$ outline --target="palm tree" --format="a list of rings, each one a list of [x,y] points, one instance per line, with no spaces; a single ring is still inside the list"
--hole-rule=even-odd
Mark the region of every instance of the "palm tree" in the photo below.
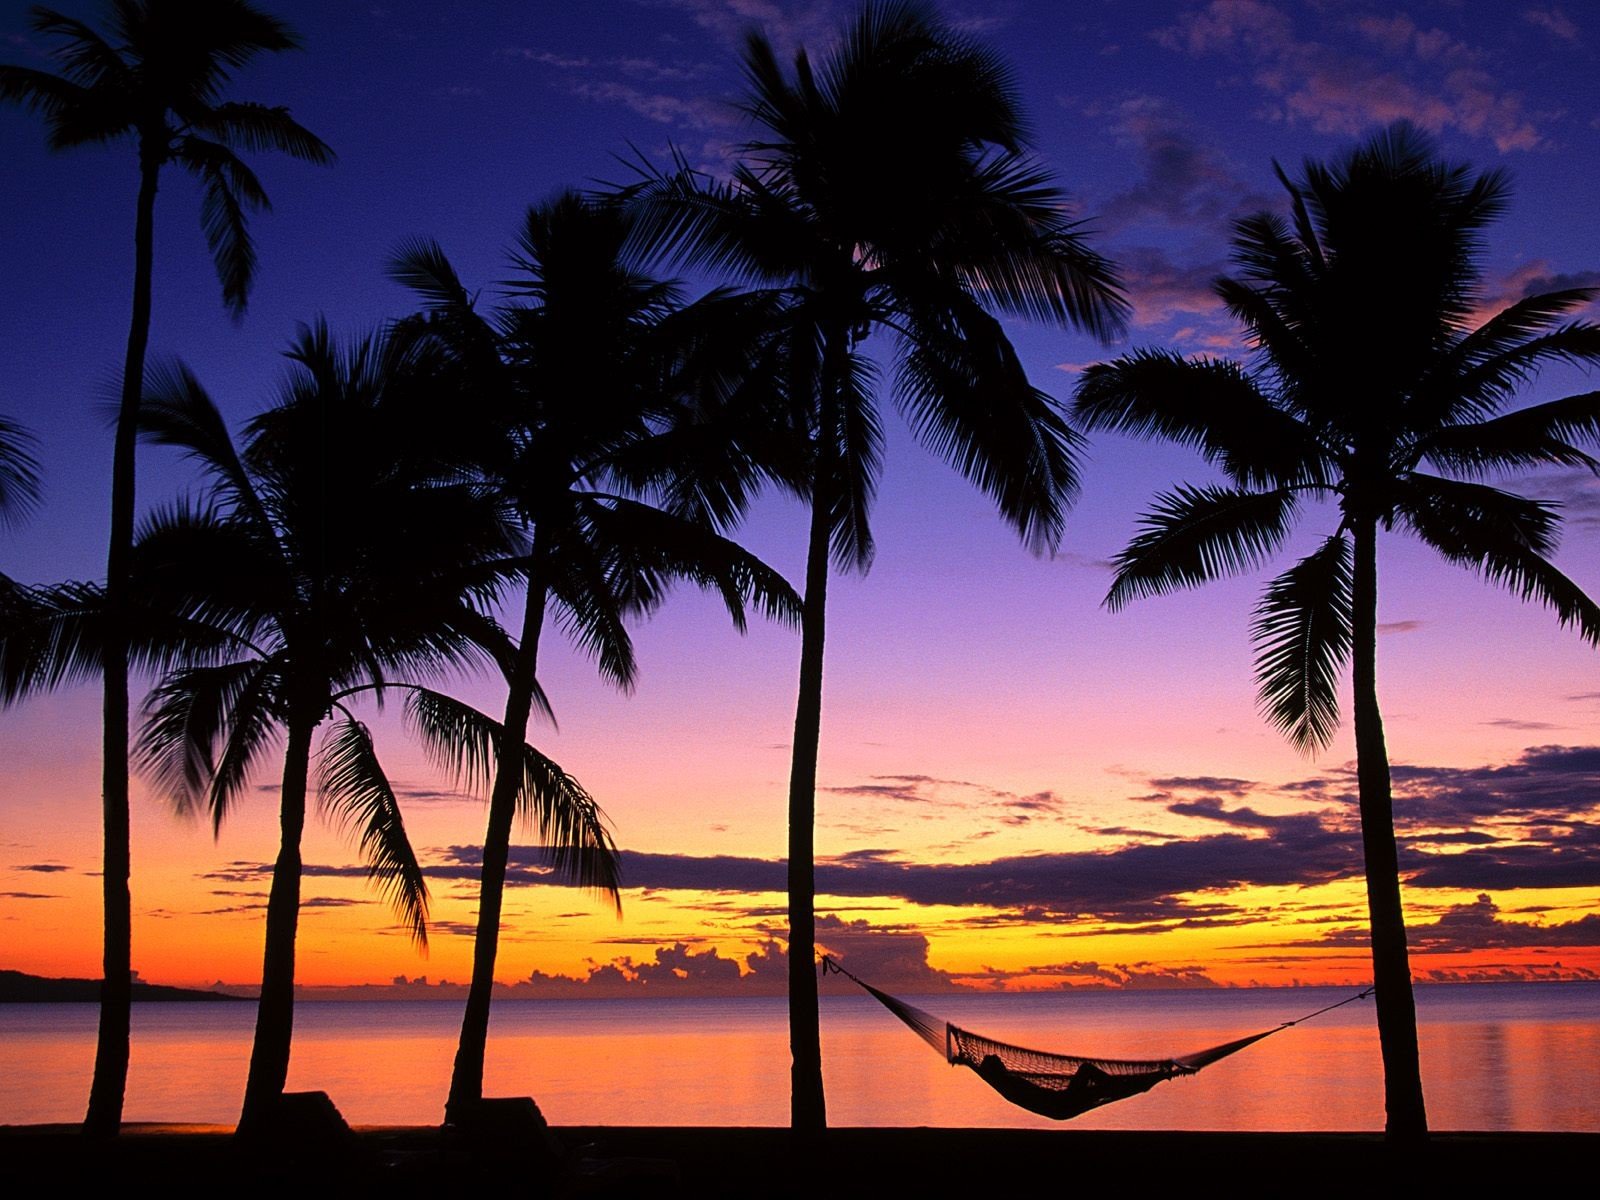
[[[1478,481],[1547,464],[1600,468],[1577,444],[1600,437],[1600,392],[1587,392],[1496,416],[1543,365],[1600,361],[1600,326],[1562,318],[1597,294],[1581,287],[1530,296],[1473,325],[1482,294],[1482,229],[1505,208],[1509,185],[1503,173],[1442,162],[1431,139],[1398,123],[1328,165],[1309,162],[1299,183],[1278,172],[1291,198],[1292,220],[1265,213],[1237,222],[1233,242],[1238,276],[1217,280],[1217,293],[1243,325],[1255,353],[1249,365],[1143,350],[1084,372],[1074,412],[1087,426],[1190,444],[1226,474],[1230,485],[1184,486],[1160,496],[1118,561],[1108,607],[1255,567],[1284,544],[1306,499],[1336,502],[1339,523],[1318,548],[1268,584],[1253,621],[1260,704],[1267,718],[1305,752],[1326,746],[1338,725],[1337,677],[1351,666],[1360,809],[1379,1029],[1386,1080],[1387,1127],[1393,1137],[1420,1137],[1426,1128],[1393,824],[1389,762],[1376,688],[1377,542],[1379,529],[1408,531],[1447,558],[1548,607],[1592,644],[1600,644],[1600,609],[1548,561],[1560,523],[1552,507]]]
[[[512,649],[482,608],[493,600],[514,552],[498,509],[470,485],[437,479],[432,453],[423,451],[431,383],[413,348],[390,338],[371,339],[341,355],[321,327],[305,332],[290,355],[299,368],[280,405],[253,420],[244,454],[236,454],[218,412],[192,375],[179,367],[153,377],[141,423],[148,436],[197,458],[214,483],[205,502],[173,506],[154,517],[138,542],[139,584],[162,608],[209,623],[230,637],[229,646],[169,675],[152,696],[139,750],[142,762],[182,804],[205,808],[219,827],[267,749],[283,737],[282,844],[271,878],[260,1006],[240,1131],[260,1129],[285,1085],[292,1025],[294,950],[301,875],[300,848],[315,730],[327,718],[334,722],[321,745],[318,778],[323,805],[359,832],[372,878],[396,905],[418,943],[425,945],[426,887],[369,732],[348,707],[359,694],[405,690],[409,719],[430,737],[443,729],[477,761],[500,744],[499,728],[473,710],[414,681],[481,659],[508,664]],[[596,805],[575,781],[519,740],[518,799],[537,813],[567,875],[615,894],[615,852]]]
[[[630,267],[622,252],[632,233],[632,218],[616,205],[567,192],[529,210],[516,256],[512,300],[491,316],[480,314],[439,246],[427,241],[412,242],[397,256],[391,273],[426,301],[426,314],[409,324],[411,335],[447,346],[459,372],[458,427],[468,439],[459,452],[530,538],[517,651],[509,673],[500,756],[494,765],[483,860],[472,978],[445,1112],[448,1123],[468,1123],[481,1096],[486,1040],[511,830],[523,765],[511,748],[522,743],[533,710],[551,711],[537,679],[540,639],[550,615],[597,661],[603,677],[626,689],[635,682],[636,663],[625,619],[657,607],[674,577],[718,592],[741,631],[751,602],[773,617],[794,619],[799,600],[782,577],[704,522],[679,517],[642,501],[628,480],[661,478],[658,435],[691,392],[741,378],[746,302],[718,295],[681,307],[675,287]],[[464,750],[445,737],[433,741],[436,751],[453,760]]]
[[[54,39],[62,74],[0,64],[0,101],[14,101],[44,116],[53,149],[131,140],[138,150],[140,183],[136,207],[134,291],[115,435],[106,594],[111,619],[105,631],[103,759],[105,941],[99,1038],[85,1130],[99,1136],[114,1134],[120,1126],[128,1060],[131,989],[131,904],[129,890],[128,744],[128,567],[134,533],[136,421],[151,321],[154,209],[161,169],[170,162],[197,177],[203,186],[201,221],[222,284],[224,303],[236,317],[243,314],[257,259],[247,229],[247,210],[269,208],[264,188],[235,150],[280,150],[313,163],[331,162],[330,148],[290,118],[285,108],[221,99],[231,75],[259,53],[294,49],[299,41],[286,25],[243,0],[109,0],[104,32],[46,7],[32,9],[33,30]]]
[[[868,513],[879,475],[882,435],[876,404],[877,369],[862,347],[880,329],[896,335],[895,398],[916,435],[991,496],[1026,544],[1037,552],[1055,545],[1075,486],[1074,437],[1049,398],[1032,385],[991,309],[1110,335],[1125,309],[1112,267],[1089,248],[1044,168],[1029,155],[1010,70],[991,53],[956,32],[920,3],[866,4],[835,52],[817,69],[802,50],[786,76],[768,39],[753,33],[745,50],[746,112],[763,129],[727,185],[685,171],[648,176],[634,191],[648,232],[687,264],[721,270],[786,297],[788,359],[783,373],[804,458],[797,489],[810,510],[799,685],[789,797],[789,982],[793,1126],[810,1131],[825,1127],[815,971],[813,835],[827,590],[830,566],[865,571],[873,552]]]

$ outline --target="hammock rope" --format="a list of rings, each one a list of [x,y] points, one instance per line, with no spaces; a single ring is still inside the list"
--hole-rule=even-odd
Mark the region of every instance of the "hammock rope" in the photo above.
[[[1051,1053],[1012,1045],[957,1027],[866,983],[826,954],[821,959],[822,974],[836,973],[849,979],[869,993],[954,1066],[968,1066],[1005,1099],[1036,1114],[1055,1120],[1066,1120],[1105,1104],[1142,1093],[1167,1079],[1192,1074],[1267,1037],[1373,994],[1373,987],[1276,1027],[1191,1054],[1156,1060],[1120,1060]]]

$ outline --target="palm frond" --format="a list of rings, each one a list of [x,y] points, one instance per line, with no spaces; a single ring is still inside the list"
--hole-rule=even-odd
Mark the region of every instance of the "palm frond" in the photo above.
[[[0,102],[14,103],[45,118],[50,131],[49,144],[54,149],[63,149],[89,142],[102,142],[130,134],[132,123],[126,112],[116,114],[90,89],[44,71],[0,63]]]
[[[549,598],[555,602],[556,623],[583,653],[595,659],[602,675],[624,691],[632,687],[638,674],[632,639],[626,627],[624,605],[619,589],[621,581],[613,575],[606,553],[575,529],[569,529],[560,541],[550,547],[530,586],[547,586]]]
[[[208,107],[190,120],[191,128],[202,135],[225,145],[253,151],[281,151],[301,160],[320,165],[332,164],[336,156],[329,146],[293,119],[286,107],[265,105],[252,102],[225,102]]]
[[[459,316],[474,315],[474,302],[439,243],[429,238],[411,238],[402,242],[391,255],[385,266],[385,274],[420,297],[429,310]]]
[[[35,441],[33,435],[16,422],[0,415],[0,527],[19,521],[34,509],[40,498],[38,462],[30,450]]]
[[[223,497],[247,513],[265,531],[271,525],[254,484],[244,466],[219,408],[194,372],[180,359],[158,361],[147,369],[138,418],[140,437],[151,443],[175,447],[199,465],[214,481]]]
[[[1213,360],[1188,360],[1171,351],[1140,350],[1109,363],[1098,363],[1085,370],[1076,389],[1073,416],[1087,429],[1106,429],[1142,438],[1161,438],[1194,448],[1242,487],[1257,489],[1292,484],[1324,485],[1330,481],[1334,466],[1308,426],[1277,407],[1238,363]]]
[[[896,394],[909,425],[920,440],[993,499],[1005,519],[1034,553],[1053,550],[1060,540],[1066,513],[1077,490],[1077,455],[1083,440],[1068,427],[1052,400],[1033,386],[998,322],[973,303],[954,303],[941,307],[946,320],[933,313],[919,313],[915,328],[901,342]]]
[[[1116,575],[1104,603],[1115,612],[1134,598],[1160,594],[1181,587],[1191,587],[1260,565],[1286,539],[1299,504],[1291,488],[1254,493],[1224,488],[1181,485],[1175,491],[1157,496],[1154,508],[1140,519],[1140,531],[1115,557]]]
[[[641,162],[643,178],[625,191],[625,201],[633,218],[626,250],[646,262],[664,261],[682,269],[725,276],[744,284],[760,286],[786,281],[799,260],[800,247],[810,238],[806,225],[767,192],[756,179],[741,174],[742,187],[716,181],[691,169],[680,157],[671,170],[661,170]]]
[[[86,23],[42,6],[34,6],[30,14],[30,25],[35,32],[51,37],[56,41],[51,55],[63,65],[67,73],[87,88],[103,88],[127,91],[130,84],[130,66],[103,36]]]
[[[104,593],[96,584],[70,583],[45,587],[27,587],[8,580],[0,594],[0,708],[37,693],[97,678],[103,666],[104,624]]]
[[[1082,328],[1105,342],[1123,333],[1130,309],[1115,265],[1089,246],[1086,228],[1068,218],[1064,197],[1052,183],[1049,170],[1029,154],[1006,152],[988,156],[964,179],[952,200],[943,236],[929,247],[935,257],[946,255],[967,289],[1005,312],[1052,324]]]
[[[1470,335],[1451,351],[1442,356],[1433,375],[1423,381],[1418,390],[1418,408],[1441,424],[1484,419],[1499,411],[1521,387],[1532,381],[1548,365],[1567,363],[1586,368],[1600,362],[1600,326],[1587,322],[1572,322],[1513,344],[1496,344],[1493,353],[1474,355],[1468,351],[1476,335]],[[1512,314],[1518,305],[1500,315]],[[1483,329],[1496,324],[1493,319]]]
[[[524,745],[523,776],[517,803],[524,821],[537,830],[552,868],[564,881],[612,900],[616,913],[621,914],[620,886],[621,882],[620,856],[601,809],[579,781],[530,745]]]
[[[270,527],[264,535],[259,525],[219,505],[198,503],[184,498],[155,510],[144,521],[133,552],[131,571],[137,596],[150,613],[167,613],[261,652],[263,644],[281,640],[281,622],[297,605],[297,583],[293,567],[280,555]]]
[[[1255,666],[1259,683],[1258,702],[1263,714],[1304,754],[1326,747],[1339,725],[1338,677],[1352,646],[1352,565],[1349,541],[1338,533],[1270,583],[1255,611],[1252,633],[1257,650]]]
[[[1585,468],[1600,475],[1600,462],[1573,443],[1600,443],[1600,391],[1579,394],[1525,408],[1483,422],[1450,425],[1418,441],[1413,451],[1414,458],[1428,460],[1460,474],[1477,475],[1550,465]]]
[[[1537,600],[1553,611],[1562,626],[1573,626],[1588,643],[1600,646],[1600,607],[1544,557],[1554,548],[1558,518],[1547,505],[1476,484],[1414,475],[1396,515],[1424,541],[1450,561],[1476,570],[1487,580],[1505,587],[1523,600]]]
[[[860,353],[847,352],[837,355],[837,368],[831,381],[825,378],[824,385],[834,387],[834,397],[822,405],[823,415],[832,414],[833,427],[819,429],[819,462],[832,470],[830,485],[830,557],[838,567],[866,573],[876,552],[870,526],[870,512],[881,471],[884,436],[874,397],[878,372],[873,362]]]
[[[203,188],[201,213],[203,229],[221,282],[225,306],[237,319],[244,313],[258,260],[248,228],[246,209],[269,210],[271,205],[256,175],[225,145],[189,134],[179,140],[173,158],[200,179]]]
[[[136,765],[170,796],[181,813],[205,809],[218,830],[242,791],[259,757],[276,741],[277,676],[270,662],[251,658],[216,665],[182,668],[166,676],[148,696],[135,752]]]
[[[667,584],[679,578],[720,595],[737,630],[744,633],[746,604],[753,604],[768,618],[795,627],[800,620],[801,598],[781,575],[743,547],[707,527],[637,501],[620,497],[592,498],[583,508],[596,541],[605,548],[616,597],[627,611],[649,612],[662,600]]]
[[[1474,539],[1482,539],[1485,546],[1516,545],[1541,555],[1555,551],[1561,520],[1552,505],[1479,483],[1447,479],[1413,471],[1399,491],[1397,515],[1419,535],[1453,559],[1460,550],[1469,549]]]
[[[524,745],[517,811],[538,831],[554,869],[568,882],[611,897],[620,912],[620,859],[600,808],[577,780],[531,746]],[[406,719],[417,733],[432,761],[472,791],[486,791],[494,782],[503,730],[501,724],[466,704],[438,692],[418,688],[408,693]]]
[[[498,762],[501,725],[471,706],[445,694],[423,687],[407,688],[404,715],[407,725],[418,738],[431,763],[454,778],[459,786],[471,792],[486,793],[493,784]]]
[[[360,851],[368,867],[368,878],[408,928],[413,941],[421,951],[426,951],[429,896],[426,881],[404,827],[398,800],[378,758],[368,727],[351,717],[343,716],[334,723],[323,739],[318,762],[318,797],[324,811],[347,836],[358,831]]]

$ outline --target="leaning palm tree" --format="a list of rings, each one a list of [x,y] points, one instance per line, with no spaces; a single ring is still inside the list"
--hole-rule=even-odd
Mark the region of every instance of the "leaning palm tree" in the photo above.
[[[789,795],[789,980],[793,1125],[805,1131],[825,1126],[815,967],[813,836],[827,588],[831,566],[865,571],[874,552],[868,517],[882,455],[876,367],[863,345],[875,330],[894,333],[896,401],[917,436],[990,495],[1030,549],[1054,546],[1075,487],[1074,438],[1050,399],[1031,385],[993,310],[1109,334],[1118,327],[1125,307],[1111,266],[1089,248],[1045,170],[1025,149],[1025,128],[1009,70],[998,58],[912,2],[866,5],[829,59],[816,69],[802,50],[786,75],[766,37],[752,34],[745,49],[746,111],[763,130],[727,185],[685,171],[648,175],[634,190],[645,230],[686,264],[730,272],[743,282],[783,294],[788,355],[780,377],[789,390],[791,432],[804,444],[797,490],[810,511],[799,683]]]
[[[1600,362],[1600,326],[1564,317],[1597,295],[1593,288],[1531,295],[1474,326],[1482,292],[1481,230],[1505,209],[1506,176],[1442,162],[1429,138],[1399,123],[1328,165],[1308,161],[1298,183],[1279,172],[1291,200],[1292,220],[1264,213],[1236,223],[1233,256],[1239,272],[1215,285],[1255,348],[1248,365],[1144,350],[1084,372],[1074,411],[1087,426],[1192,445],[1227,476],[1229,485],[1183,486],[1159,498],[1118,562],[1108,607],[1256,567],[1283,544],[1307,500],[1333,502],[1338,524],[1320,546],[1269,584],[1254,616],[1259,702],[1267,718],[1305,752],[1326,746],[1338,726],[1338,675],[1351,665],[1360,813],[1389,1132],[1396,1137],[1420,1137],[1426,1129],[1393,820],[1389,763],[1376,686],[1378,530],[1404,529],[1447,558],[1548,607],[1592,644],[1600,644],[1600,608],[1548,561],[1560,523],[1552,507],[1479,481],[1550,464],[1600,469],[1579,444],[1600,439],[1600,392],[1582,393],[1496,416],[1543,365]]]
[[[426,312],[406,326],[409,336],[446,349],[456,369],[458,446],[435,443],[440,453],[455,452],[530,538],[519,637],[509,673],[500,756],[494,764],[482,866],[473,971],[446,1109],[447,1122],[469,1123],[482,1092],[487,1033],[510,838],[524,766],[516,753],[535,709],[550,714],[537,675],[541,637],[551,616],[615,685],[631,688],[637,669],[626,619],[657,607],[672,579],[686,579],[719,594],[740,630],[750,603],[773,617],[793,620],[799,601],[783,578],[703,521],[685,519],[643,501],[629,479],[660,479],[658,438],[689,393],[735,381],[747,373],[745,330],[750,305],[720,294],[684,307],[675,286],[638,271],[622,254],[634,226],[628,212],[602,200],[566,193],[529,210],[514,262],[517,270],[510,301],[493,314],[480,314],[439,246],[413,242],[398,255],[390,272],[426,301]],[[434,750],[455,762],[466,758],[443,729]]]
[[[175,505],[156,514],[137,543],[138,583],[154,607],[214,626],[229,640],[170,676],[153,693],[139,748],[141,762],[182,805],[204,808],[219,827],[269,748],[282,739],[281,848],[272,873],[259,1012],[240,1129],[247,1134],[268,1120],[286,1079],[292,1029],[294,954],[301,876],[300,848],[316,729],[331,720],[321,744],[318,777],[324,807],[359,831],[371,876],[393,901],[419,944],[425,944],[426,887],[370,733],[350,707],[360,695],[405,691],[409,720],[433,738],[444,728],[472,764],[503,748],[499,727],[472,709],[421,684],[447,668],[485,660],[508,666],[513,651],[485,611],[522,549],[509,539],[497,505],[441,472],[425,438],[430,381],[413,348],[390,338],[371,339],[342,355],[319,327],[304,334],[290,355],[299,369],[280,405],[253,419],[244,453],[236,452],[217,410],[193,376],[179,367],[153,376],[140,423],[149,438],[180,448],[199,462],[213,483],[205,501]],[[615,894],[615,851],[598,809],[579,784],[518,739],[517,799],[537,815],[565,875]]]
[[[18,103],[43,115],[56,150],[126,140],[138,150],[140,184],[136,206],[133,302],[115,434],[106,594],[110,615],[105,646],[103,760],[105,938],[100,1029],[85,1130],[100,1135],[114,1133],[120,1125],[127,1071],[131,983],[128,782],[128,562],[134,535],[136,421],[151,321],[155,201],[162,167],[175,164],[198,178],[203,186],[202,224],[222,284],[224,303],[235,316],[243,314],[257,260],[247,229],[247,211],[269,207],[259,180],[235,151],[274,149],[317,164],[332,160],[330,148],[288,116],[287,109],[221,98],[232,74],[260,53],[293,49],[299,44],[289,27],[243,0],[110,0],[103,31],[45,7],[32,9],[32,28],[55,41],[61,74],[0,64],[0,100]]]

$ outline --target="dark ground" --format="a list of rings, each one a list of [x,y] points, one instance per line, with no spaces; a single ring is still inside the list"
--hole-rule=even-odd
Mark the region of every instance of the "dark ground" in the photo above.
[[[554,1130],[562,1158],[473,1143],[435,1128],[362,1128],[338,1147],[289,1138],[274,1145],[243,1146],[224,1127],[135,1125],[109,1144],[88,1143],[74,1126],[0,1127],[0,1197],[73,1197],[91,1190],[104,1194],[339,1196],[473,1195],[649,1197],[911,1197],[970,1196],[1049,1200],[1104,1189],[1121,1196],[1337,1196],[1365,1200],[1405,1193],[1415,1196],[1548,1195],[1592,1176],[1600,1156],[1600,1134],[1443,1133],[1409,1153],[1372,1134],[1208,1133],[934,1129],[837,1129],[812,1146],[797,1145],[786,1130],[766,1128],[565,1127]]]

